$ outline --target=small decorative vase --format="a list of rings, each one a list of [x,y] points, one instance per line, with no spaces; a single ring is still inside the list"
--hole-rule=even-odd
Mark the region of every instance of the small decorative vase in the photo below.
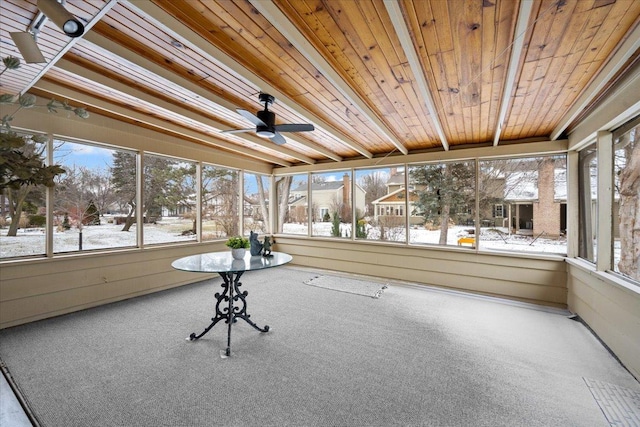
[[[241,260],[244,258],[246,250],[245,248],[240,248],[236,249],[231,249],[232,257],[237,260]]]

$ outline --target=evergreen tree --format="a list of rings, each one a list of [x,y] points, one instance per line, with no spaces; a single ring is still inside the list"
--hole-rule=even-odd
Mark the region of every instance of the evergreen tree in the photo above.
[[[447,238],[449,221],[456,212],[466,211],[474,196],[475,169],[474,162],[456,162],[448,163],[423,165],[411,168],[410,173],[411,182],[416,186],[418,199],[415,203],[413,215],[421,215],[427,221],[440,226],[440,233],[439,244],[446,244]]]
[[[64,173],[64,169],[57,165],[46,166],[44,160],[45,138],[37,136],[19,136],[14,132],[3,129],[0,133],[0,192],[4,193],[9,201],[9,212],[11,220],[7,236],[16,236],[21,216],[28,202],[36,193],[40,194],[43,187],[54,187],[54,177]]]
[[[112,180],[115,190],[116,195],[121,202],[129,206],[129,210],[122,231],[129,231],[130,227],[135,223],[136,203],[136,156],[131,153],[117,151],[113,155],[113,163],[111,168]]]
[[[84,217],[84,223],[87,225],[100,225],[100,214],[93,200],[94,199],[90,199]]]
[[[332,222],[331,235],[337,237],[341,237],[340,224],[341,223],[340,218],[337,212],[334,212]]]
[[[170,165],[170,160],[158,156],[146,155],[144,159],[144,167],[143,174],[144,178],[143,199],[142,209],[147,221],[154,221],[160,218],[163,204],[169,200],[165,191],[172,172]],[[136,155],[124,152],[115,152],[112,167],[113,184],[118,198],[130,208],[122,231],[128,231],[135,222],[137,188],[136,183]]]

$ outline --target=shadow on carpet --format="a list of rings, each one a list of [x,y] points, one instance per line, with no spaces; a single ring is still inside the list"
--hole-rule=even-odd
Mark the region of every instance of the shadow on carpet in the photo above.
[[[330,290],[349,293],[374,298],[380,298],[387,287],[387,284],[383,284],[349,278],[326,275],[320,275],[303,282],[304,284]]]

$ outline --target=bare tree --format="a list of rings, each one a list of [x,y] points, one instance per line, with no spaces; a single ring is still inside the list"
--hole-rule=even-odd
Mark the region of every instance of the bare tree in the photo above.
[[[288,207],[289,197],[291,186],[293,180],[293,176],[289,175],[280,178],[277,183],[276,186],[278,201],[278,232],[281,233],[283,232],[283,228],[288,211]]]
[[[365,197],[366,215],[370,215],[374,212],[374,208],[372,202],[385,195],[387,191],[386,183],[388,179],[388,175],[380,171],[378,171],[366,175],[360,178],[358,183],[365,192]]]
[[[214,220],[221,229],[225,236],[233,236],[238,234],[239,200],[238,194],[239,178],[239,172],[224,168],[206,167],[203,173],[203,203],[206,216]]]
[[[85,167],[75,167],[67,168],[65,175],[58,180],[55,187],[54,206],[55,211],[69,217],[73,222],[79,232],[78,249],[82,251],[82,234],[85,225],[94,224],[99,224],[99,212],[94,202],[94,196],[93,191],[95,190],[96,176],[93,171]]]
[[[92,169],[89,177],[88,188],[92,196],[93,201],[101,215],[104,215],[112,205],[116,204],[117,198],[111,177],[110,171],[105,169]]]
[[[626,163],[624,168],[620,168],[618,172],[620,203],[619,211],[620,225],[621,258],[618,267],[619,271],[635,279],[640,278],[640,161],[640,143],[636,140],[640,128],[637,127],[625,136],[626,140],[622,142]]]
[[[258,191],[258,203],[260,211],[261,221],[265,224],[269,218],[268,208],[267,204],[268,196],[267,191],[265,191],[263,180],[261,175],[255,175]],[[262,231],[266,232],[268,228],[263,225],[263,230]],[[256,218],[259,222],[260,218]]]

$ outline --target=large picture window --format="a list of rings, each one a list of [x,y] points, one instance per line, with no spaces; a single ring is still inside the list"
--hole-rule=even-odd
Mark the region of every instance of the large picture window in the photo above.
[[[410,232],[410,243],[424,243],[442,245],[456,245],[475,246],[475,230],[474,226],[475,208],[475,161],[463,161],[432,164],[410,165],[409,170],[409,194],[410,200],[409,209],[410,221],[412,225]]]
[[[239,223],[239,171],[211,165],[203,165],[202,170],[202,240],[207,241],[237,235]]]
[[[144,166],[143,171],[144,182],[143,187],[143,202],[144,244],[190,241],[196,240],[196,197],[197,193],[196,182],[196,163],[157,155],[145,154],[143,161]]]
[[[566,155],[559,156],[531,157],[513,159],[483,160],[479,162],[478,190],[479,198],[479,249],[539,252],[566,254],[566,203],[567,199],[566,180]],[[503,216],[496,215],[496,205],[502,206]]]
[[[276,186],[278,206],[278,232],[283,233],[301,235],[308,235],[308,205],[309,201],[308,192],[308,174],[297,174],[293,175],[280,176],[276,181]]]
[[[406,242],[406,198],[405,167],[386,167],[382,168],[360,169],[355,172],[357,187],[357,191],[361,191],[364,195],[364,207],[356,205],[356,220],[355,229],[356,239]]]
[[[136,155],[130,152],[76,142],[57,140],[54,143],[54,162],[64,168],[65,173],[57,177],[54,194],[53,211],[54,219],[53,248],[55,253],[87,250],[137,246],[135,228],[131,229],[126,218],[131,219],[135,213],[131,208],[135,205],[136,193]]]
[[[351,171],[333,171],[322,173],[315,173],[311,175],[311,210],[312,236],[325,236],[350,238],[352,234],[352,208]],[[365,198],[359,197],[363,202]]]

